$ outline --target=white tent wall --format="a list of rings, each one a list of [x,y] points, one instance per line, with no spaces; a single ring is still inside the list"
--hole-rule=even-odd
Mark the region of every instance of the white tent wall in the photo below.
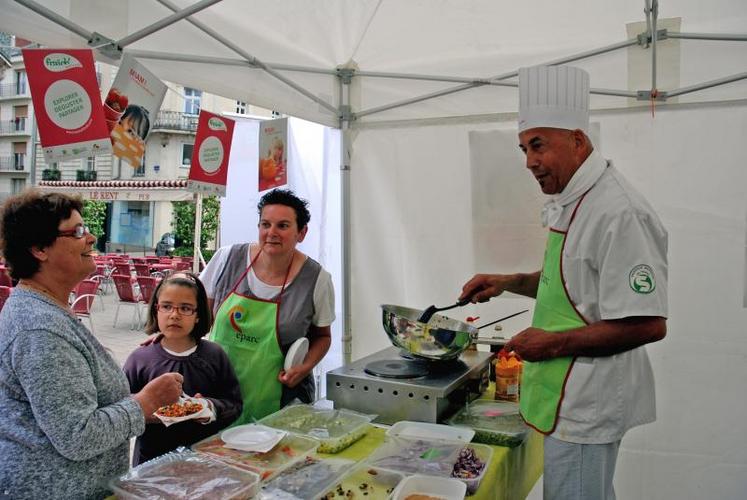
[[[747,492],[747,434],[739,430],[747,417],[743,385],[747,377],[747,340],[744,336],[747,312],[744,307],[745,227],[747,172],[743,145],[747,124],[747,103],[658,108],[654,119],[649,110],[626,110],[594,114],[592,120],[601,122],[601,151],[646,195],[658,211],[670,234],[669,307],[668,334],[665,340],[649,347],[656,378],[658,401],[658,422],[635,429],[623,441],[616,481],[619,498],[673,499],[678,498],[743,498]],[[485,241],[482,232],[494,231],[496,249],[525,272],[538,269],[542,250],[526,217],[518,214],[512,206],[534,181],[523,166],[519,152],[510,166],[496,160],[494,180],[506,180],[491,186],[480,185],[490,178],[471,169],[470,156],[474,165],[475,131],[515,131],[514,121],[499,123],[469,123],[359,130],[353,146],[352,179],[353,358],[358,358],[389,344],[380,324],[380,303],[392,303],[414,307],[453,304],[462,284],[476,272],[509,271],[504,264],[493,269],[476,268],[473,241]],[[453,318],[480,314],[478,324],[525,307],[527,300],[511,297],[451,312]],[[475,224],[472,196],[493,189],[495,194],[491,208],[498,223]],[[504,323],[504,334],[514,334],[529,324],[528,314]],[[517,236],[535,262],[503,250],[500,245],[517,245]],[[537,221],[541,200],[531,197],[524,204]],[[509,193],[506,185],[521,193]]]
[[[341,259],[340,180],[339,175],[340,153],[340,131],[299,119],[289,118],[288,123],[287,170],[288,174],[288,185],[282,187],[292,189],[299,196],[309,201],[311,217],[306,238],[297,246],[300,250],[316,260],[332,275],[337,298],[335,305],[336,320],[332,326],[332,346],[320,365],[321,371],[325,372],[342,365],[341,330]],[[257,204],[264,192],[258,192],[258,142],[260,121],[231,117],[236,120],[230,156],[226,195],[221,201],[220,229],[219,238],[221,246],[258,241],[258,223]]]

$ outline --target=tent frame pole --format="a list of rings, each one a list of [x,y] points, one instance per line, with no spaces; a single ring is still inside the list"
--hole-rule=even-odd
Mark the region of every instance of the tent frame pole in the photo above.
[[[339,127],[341,132],[340,143],[341,209],[342,247],[342,340],[343,367],[352,362],[352,314],[351,240],[351,205],[350,152],[351,145],[350,134],[350,124],[352,117],[350,110],[350,86],[354,71],[350,69],[338,69],[340,123]]]
[[[32,0],[15,0],[16,2],[33,11],[45,18],[57,24],[82,37],[88,42],[93,38],[93,32],[87,31],[82,27],[49,9]]]
[[[223,36],[216,31],[201,22],[191,18],[185,19],[217,41],[246,59],[250,64],[263,70],[273,77],[279,80],[332,113],[336,116],[338,113],[338,109],[324,100],[315,95],[290,79],[282,75]],[[163,5],[172,10],[177,11],[178,7],[168,0],[157,0]]]
[[[202,216],[203,195],[198,191],[195,195],[195,209],[194,228],[193,251],[193,265],[192,269],[194,273],[199,273],[200,263],[202,259],[202,255],[200,249],[201,238]]]

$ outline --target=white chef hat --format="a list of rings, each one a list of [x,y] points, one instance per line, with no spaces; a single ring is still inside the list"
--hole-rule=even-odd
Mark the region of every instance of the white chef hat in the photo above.
[[[518,126],[519,132],[538,127],[558,128],[571,130],[580,129],[588,134],[589,124],[589,76],[587,72],[579,68],[568,66],[533,66],[519,69],[519,117]]]

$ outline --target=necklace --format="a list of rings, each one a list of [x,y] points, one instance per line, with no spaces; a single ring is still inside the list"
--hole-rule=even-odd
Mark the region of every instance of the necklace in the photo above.
[[[45,296],[53,301],[57,305],[64,309],[67,312],[71,312],[68,304],[62,302],[47,288],[28,280],[22,279],[19,283],[22,287],[27,289],[32,290]]]

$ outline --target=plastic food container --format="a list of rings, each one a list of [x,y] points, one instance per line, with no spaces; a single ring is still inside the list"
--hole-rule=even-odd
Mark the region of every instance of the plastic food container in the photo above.
[[[517,403],[488,400],[476,400],[465,407],[448,420],[448,425],[467,426],[475,430],[474,442],[509,447],[516,447],[523,443],[527,435],[529,429],[520,417]]]
[[[474,430],[468,427],[460,427],[429,423],[409,421],[399,421],[387,430],[387,436],[400,437],[414,439],[420,439],[431,440],[435,439],[447,441],[456,441],[466,443],[470,442],[475,434]]]
[[[258,492],[260,479],[258,474],[243,470],[190,451],[170,453],[144,463],[134,468],[124,475],[110,482],[110,487],[120,499],[149,499],[158,498],[181,499],[219,499],[250,498]]]
[[[406,500],[412,495],[422,495],[418,498],[422,499],[424,495],[434,500],[454,500],[464,498],[466,491],[466,485],[459,480],[440,477],[432,477],[428,476],[414,475],[403,480],[394,491],[391,498],[394,500]]]
[[[276,500],[290,498],[317,498],[335,483],[355,462],[350,460],[338,459],[324,459],[308,457],[302,461],[297,463],[285,470],[271,481],[263,488],[261,496],[262,500]]]
[[[321,496],[321,500],[349,500],[349,497],[370,500],[387,500],[398,484],[406,477],[398,472],[362,464],[358,466],[340,479]]]
[[[389,436],[382,445],[373,452],[366,463],[372,466],[395,471],[405,474],[420,474],[446,477],[450,476],[459,451],[464,447],[464,443],[451,441],[409,439]]]
[[[320,440],[320,445],[316,452],[332,454],[341,451],[364,436],[370,428],[370,417],[344,410],[322,409],[309,405],[300,404],[286,407],[275,413],[267,416],[259,422],[264,425],[308,436]]]
[[[489,446],[481,444],[469,444],[461,451],[456,463],[452,472],[451,477],[458,479],[465,483],[468,495],[474,494],[478,489],[487,472],[489,466],[493,456],[493,449]],[[478,472],[473,469],[469,470],[462,467],[464,459],[469,456],[474,456],[483,464],[481,469]],[[472,453],[461,454],[466,450],[470,450]],[[469,473],[474,471],[475,475]]]
[[[269,451],[265,453],[242,451],[226,447],[224,441],[217,435],[208,438],[192,445],[194,451],[217,459],[234,466],[257,473],[262,481],[268,480],[294,464],[304,459],[315,451],[319,444],[317,440],[304,436],[288,433],[282,440]]]

